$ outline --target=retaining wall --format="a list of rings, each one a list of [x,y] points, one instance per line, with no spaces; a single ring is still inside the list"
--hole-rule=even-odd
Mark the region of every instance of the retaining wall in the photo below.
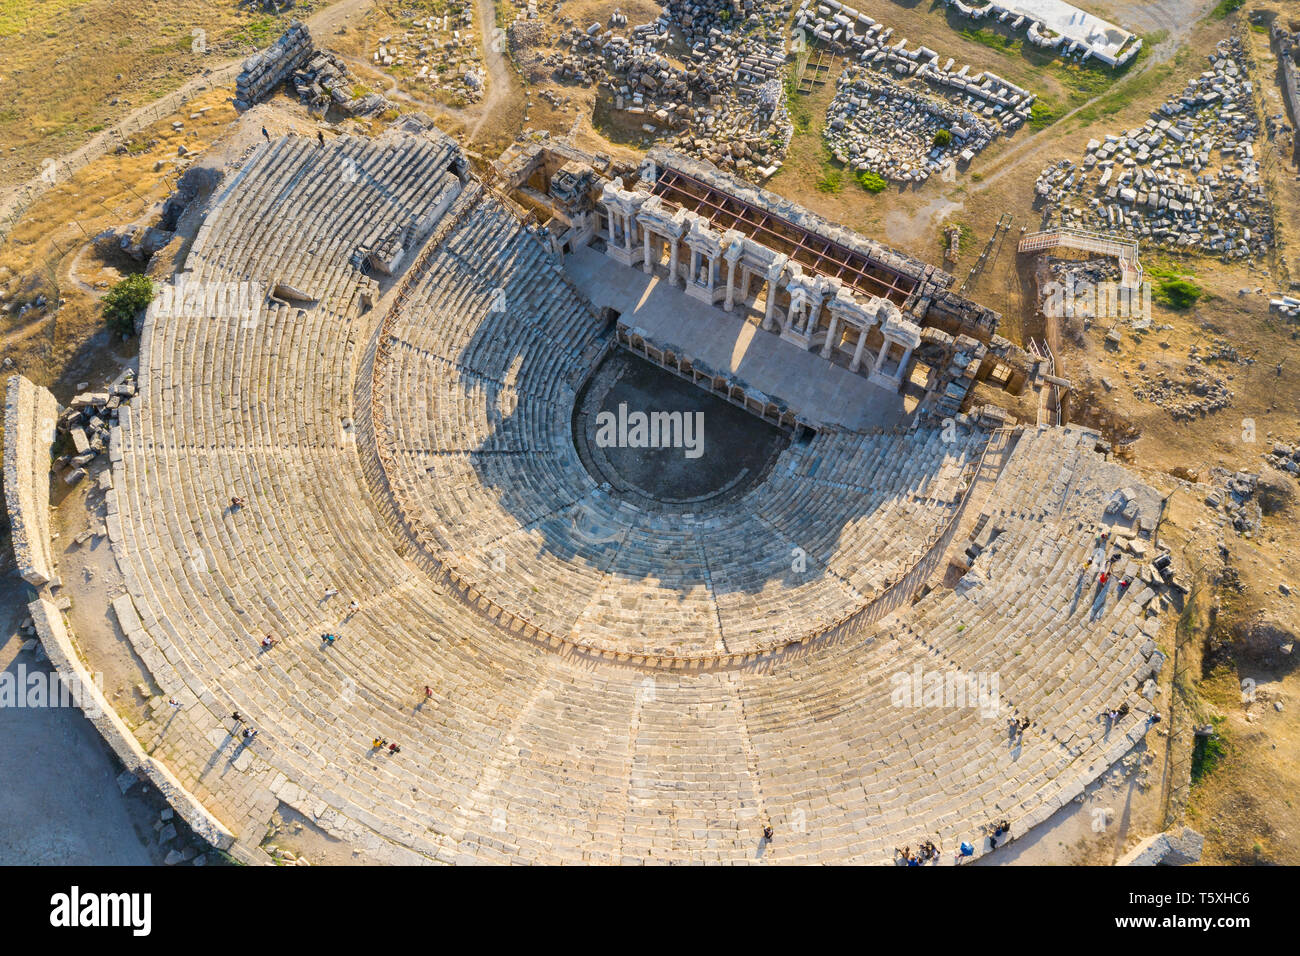
[[[5,500],[12,530],[11,540],[19,573],[26,582],[38,588],[50,583],[58,583],[50,544],[49,511],[50,502],[49,479],[51,452],[59,410],[52,393],[20,375],[13,375],[7,380],[4,416],[4,476]]]

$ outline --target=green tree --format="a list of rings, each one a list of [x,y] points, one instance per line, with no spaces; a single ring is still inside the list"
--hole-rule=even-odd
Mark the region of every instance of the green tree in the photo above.
[[[107,325],[111,331],[125,338],[135,333],[135,317],[152,302],[154,291],[153,283],[148,276],[141,274],[134,274],[126,277],[114,285],[104,297],[103,302],[104,317]]]
[[[950,145],[952,141],[952,135],[950,131],[946,129],[940,129],[935,132],[933,139],[933,146],[942,148]]]

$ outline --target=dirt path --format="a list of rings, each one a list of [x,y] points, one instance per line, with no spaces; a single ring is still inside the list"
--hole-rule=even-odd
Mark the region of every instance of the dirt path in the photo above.
[[[491,0],[476,0],[476,8],[482,27],[484,60],[488,73],[487,92],[476,108],[481,111],[478,121],[470,128],[468,139],[472,142],[477,141],[481,130],[491,120],[501,120],[496,115],[501,106],[508,104],[510,95],[518,95],[516,79],[505,55],[505,34],[496,35],[496,18],[495,7]]]

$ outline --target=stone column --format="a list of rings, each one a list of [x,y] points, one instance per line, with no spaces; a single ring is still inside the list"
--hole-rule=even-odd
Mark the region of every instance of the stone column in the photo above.
[[[884,363],[893,345],[893,340],[886,337],[878,354],[873,365],[873,374],[884,374],[881,372]]]
[[[669,285],[675,284],[677,280],[679,246],[680,240],[676,237],[670,237],[671,246],[670,251],[669,274]]]
[[[820,354],[822,358],[830,358],[835,344],[835,340],[839,327],[839,316],[833,308],[830,313],[830,321],[825,341],[823,344]]]
[[[907,347],[904,351],[899,361],[899,378],[902,379],[906,372],[907,363],[913,353],[913,349]]]
[[[765,314],[762,327],[771,332],[776,329],[775,313],[778,290],[776,280],[769,277],[766,281],[766,295]]]
[[[726,296],[724,304],[724,310],[728,312],[733,311],[734,305],[735,285],[736,259],[727,259],[728,269],[726,289]]]
[[[624,246],[629,255],[632,251],[633,239],[633,220],[632,215],[628,212],[624,212]]]
[[[806,307],[806,297],[802,293],[792,292],[789,305],[782,326],[784,331],[789,331],[796,328],[796,319],[801,306]]]
[[[651,230],[642,222],[643,242],[643,269],[646,274],[653,274],[653,269],[651,255],[652,242],[651,239]]]
[[[815,333],[819,318],[823,302],[823,295],[818,293],[809,300],[809,304],[804,321],[803,333],[806,337],[810,337]]]
[[[855,349],[853,358],[850,365],[850,371],[857,372],[860,370],[868,332],[867,328],[864,327],[859,330],[859,337]]]

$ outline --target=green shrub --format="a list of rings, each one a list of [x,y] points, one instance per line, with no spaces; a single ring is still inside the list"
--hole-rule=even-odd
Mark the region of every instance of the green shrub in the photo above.
[[[1040,96],[1032,105],[1030,119],[1028,124],[1030,128],[1036,131],[1050,126],[1060,116],[1060,108],[1053,104],[1047,102]]]
[[[1222,736],[1224,717],[1212,717],[1210,721],[1215,733],[1209,736],[1197,736],[1194,741],[1192,758],[1191,779],[1192,783],[1199,783],[1219,766],[1228,754],[1228,744]]]
[[[824,166],[821,178],[815,183],[815,187],[820,191],[826,193],[837,193],[841,191],[842,187],[842,175],[840,169],[834,167]]]
[[[1204,289],[1188,277],[1170,274],[1158,278],[1153,297],[1156,301],[1173,309],[1184,310],[1193,306],[1204,294]]]
[[[882,192],[887,186],[887,181],[875,172],[868,170],[863,170],[858,173],[856,177],[860,185],[869,192],[876,193]]]
[[[124,337],[132,335],[135,330],[135,320],[138,313],[147,307],[152,300],[154,293],[153,283],[146,274],[129,275],[120,281],[103,297],[103,308],[105,321],[111,331]]]
[[[939,129],[934,135],[932,143],[934,147],[946,147],[950,145],[952,141],[952,135],[950,131],[946,129]]]
[[[1212,16],[1216,19],[1224,19],[1229,13],[1237,11],[1243,7],[1245,0],[1222,0],[1212,9]]]

